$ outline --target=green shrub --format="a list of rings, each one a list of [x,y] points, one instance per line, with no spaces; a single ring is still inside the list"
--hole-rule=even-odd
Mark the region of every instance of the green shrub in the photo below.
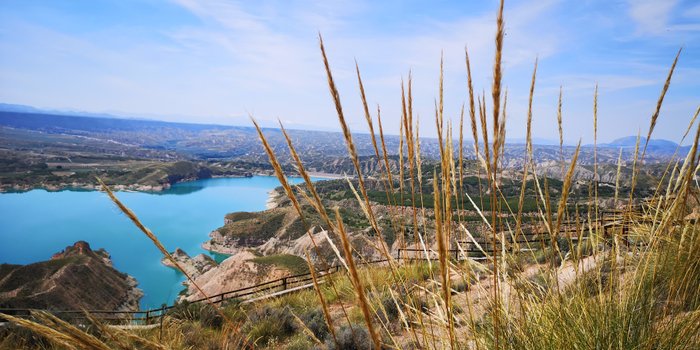
[[[353,324],[352,329],[346,325],[341,327],[337,333],[336,331],[336,337],[338,344],[336,345],[334,341],[331,339],[325,342],[329,350],[367,350],[373,348],[371,339],[370,338],[368,330],[364,326],[357,324]]]
[[[309,330],[311,330],[318,339],[325,339],[328,334],[329,336],[329,330],[323,313],[321,308],[316,308],[305,313],[301,315],[301,319]]]
[[[298,330],[296,322],[289,307],[279,308],[272,308],[266,305],[261,308],[253,310],[248,316],[249,319],[245,330],[253,343],[260,345],[265,345],[288,337],[292,335]]]
[[[391,295],[385,295],[381,300],[382,308],[385,312],[378,311],[379,319],[384,323],[392,323],[397,321],[399,314],[399,310]]]
[[[215,308],[208,304],[202,303],[190,303],[186,301],[178,304],[166,314],[176,319],[194,321],[199,321],[204,326],[212,328],[221,328],[224,320],[220,313]]]
[[[277,255],[272,255],[257,257],[251,260],[252,261],[258,264],[267,265],[271,265],[287,269],[294,274],[301,274],[309,272],[308,267],[306,260],[300,257],[295,255],[285,254],[279,254]]]
[[[287,350],[305,350],[313,348],[314,344],[311,340],[309,340],[308,336],[302,333],[300,333],[292,337],[285,348]]]

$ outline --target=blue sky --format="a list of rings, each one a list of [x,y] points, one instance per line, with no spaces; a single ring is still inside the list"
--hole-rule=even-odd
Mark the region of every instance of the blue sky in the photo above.
[[[414,78],[415,111],[421,118],[421,135],[434,135],[434,101],[437,95],[441,50],[445,59],[445,114],[458,123],[460,105],[467,99],[464,47],[469,46],[476,89],[489,91],[497,1],[361,1],[87,0],[4,0],[0,2],[0,102],[31,105],[39,108],[101,112],[166,120],[248,125],[246,114],[251,113],[269,126],[278,118],[292,127],[338,130],[338,124],[327,88],[316,35],[322,32],[347,116],[354,130],[365,130],[354,70],[354,58],[359,62],[370,104],[381,106],[386,133],[399,133],[400,81],[412,69]],[[600,84],[599,111],[599,139],[603,142],[645,131],[668,70],[679,47],[684,47],[655,132],[655,137],[678,141],[700,102],[700,2],[684,0],[591,0],[569,1],[543,0],[539,1],[505,1],[505,83],[509,91],[507,136],[514,139],[524,137],[529,81],[535,57],[539,57],[538,81],[535,94],[533,134],[540,138],[557,139],[556,104],[560,84],[564,92],[564,133],[566,142],[592,142],[592,102],[595,83]]]

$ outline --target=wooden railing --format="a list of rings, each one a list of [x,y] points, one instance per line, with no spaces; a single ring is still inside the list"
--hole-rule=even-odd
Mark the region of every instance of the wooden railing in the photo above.
[[[250,286],[228,291],[188,302],[192,304],[208,302],[215,304],[220,304],[226,301],[233,300],[244,301],[251,298],[274,294],[303,287],[311,287],[313,278],[310,272],[301,274],[287,276]],[[148,310],[130,311],[88,310],[43,310],[60,317],[77,320],[83,320],[87,319],[86,313],[93,317],[102,321],[135,321],[148,323],[165,315],[171,310],[177,307],[177,304]],[[36,309],[20,308],[0,308],[0,313],[21,317],[28,316]],[[334,265],[323,271],[317,271],[316,276],[319,281],[323,281],[330,276],[344,270],[343,265]],[[356,262],[360,265],[366,265],[384,263],[388,261],[387,259]],[[4,321],[0,317],[0,322]]]
[[[292,275],[246,287],[241,288],[194,300],[188,303],[202,303],[208,301],[215,304],[220,304],[226,301],[233,300],[243,301],[257,297],[261,297],[295,289],[308,288],[312,286],[312,276],[310,272],[301,274]],[[178,305],[171,305],[146,310],[132,311],[86,310],[44,310],[57,316],[72,319],[87,319],[86,312],[95,318],[106,322],[119,321],[134,321],[148,324],[154,320],[159,319]],[[410,248],[399,248],[395,259],[405,261],[438,260],[437,252],[427,249],[428,257],[425,256],[426,251],[422,249]],[[489,259],[482,250],[472,244],[461,249],[448,249],[449,255],[457,261],[467,258],[477,260]],[[595,224],[606,231],[606,227],[623,227],[623,234],[628,226],[625,219],[616,213],[607,213],[588,225]],[[18,308],[0,308],[0,313],[16,316],[28,316],[36,309]],[[342,265],[332,265],[327,270],[317,272],[318,281],[323,281],[330,276],[344,270]],[[499,254],[500,249],[491,249],[492,242],[485,238],[475,238],[485,252],[492,254]],[[358,262],[358,264],[365,265],[387,263],[386,259]],[[570,221],[566,221],[562,227],[583,224]],[[617,226],[610,225],[615,222]],[[527,241],[532,244],[536,242]],[[5,321],[0,318],[0,322]]]

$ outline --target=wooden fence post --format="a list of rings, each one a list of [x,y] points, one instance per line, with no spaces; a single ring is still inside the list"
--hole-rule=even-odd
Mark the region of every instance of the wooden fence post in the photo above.
[[[282,280],[282,290],[286,290],[287,288],[287,277],[284,277]]]
[[[165,310],[165,304],[163,304],[161,308],[160,317],[159,337],[159,341],[161,340],[163,327],[163,321]]]
[[[150,319],[150,310],[147,310],[146,313],[146,323],[147,325]]]

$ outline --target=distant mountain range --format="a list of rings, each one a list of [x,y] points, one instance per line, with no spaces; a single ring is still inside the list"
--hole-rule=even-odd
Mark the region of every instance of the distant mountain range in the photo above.
[[[76,116],[98,118],[129,119],[128,120],[134,119],[139,120],[151,120],[148,118],[121,116],[119,116],[107,113],[97,113],[81,111],[65,110],[42,109],[31,106],[15,104],[0,103],[0,112],[11,112],[24,113],[45,114],[71,116]]]
[[[617,139],[609,143],[601,145],[607,147],[636,147],[637,137],[635,136],[628,136],[621,138]],[[648,147],[674,148],[680,146],[676,143],[668,140],[660,139],[650,139]],[[642,147],[646,141],[646,137],[640,137],[640,147]]]
[[[51,115],[73,117],[83,117],[113,119],[131,121],[139,121],[152,122],[157,125],[174,125],[191,127],[200,131],[204,127],[216,129],[227,129],[236,126],[205,123],[171,122],[148,118],[131,117],[127,117],[104,113],[97,113],[81,111],[40,109],[32,106],[17,104],[0,103],[0,112],[6,112],[34,114],[46,116]],[[659,139],[651,139],[649,143],[647,151],[666,153],[672,153],[676,151],[678,144],[669,140]],[[602,148],[630,149],[635,147],[637,136],[628,136],[620,138],[608,143],[599,143],[597,147]],[[553,139],[532,137],[533,144],[543,146],[559,146],[559,141]],[[517,145],[524,145],[526,142],[524,138],[515,138],[506,140],[508,144]],[[687,146],[679,149],[679,154],[684,154],[691,147]],[[644,145],[646,138],[641,136],[640,143],[640,148]],[[581,147],[593,147],[592,143]],[[106,124],[114,125],[114,123],[105,121]],[[240,126],[248,129],[251,125]],[[564,146],[576,146],[565,143]],[[3,122],[0,125],[13,126],[8,125]],[[433,139],[431,136],[426,139]],[[27,117],[29,120],[33,117]]]
[[[690,148],[690,146],[680,147],[680,145],[672,141],[661,139],[650,139],[647,148],[647,152],[650,152],[666,154],[672,154],[677,151],[680,154],[685,154]],[[637,136],[628,136],[617,139],[609,143],[599,144],[598,147],[623,149],[624,150],[635,149],[637,141]],[[646,137],[640,137],[639,142],[640,151],[643,149],[646,141]]]

